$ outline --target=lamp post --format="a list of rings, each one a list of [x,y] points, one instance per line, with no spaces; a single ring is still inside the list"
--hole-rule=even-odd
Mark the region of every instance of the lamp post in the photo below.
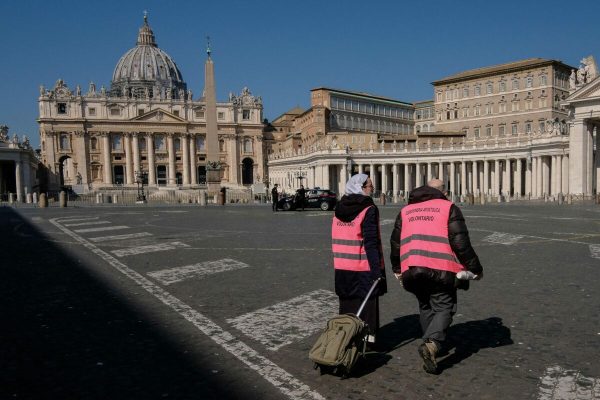
[[[137,185],[137,198],[136,203],[140,203],[144,204],[147,202],[144,190],[144,183],[147,179],[148,172],[143,170],[141,171],[135,171],[135,181]]]

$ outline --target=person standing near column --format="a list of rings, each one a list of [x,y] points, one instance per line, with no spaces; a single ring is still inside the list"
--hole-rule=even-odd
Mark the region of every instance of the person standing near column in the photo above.
[[[272,203],[272,208],[273,212],[276,212],[277,210],[278,196],[279,198],[278,188],[278,184],[274,184],[274,186],[272,190],[271,189]]]
[[[392,270],[405,289],[417,297],[423,334],[423,342],[417,350],[423,361],[423,369],[428,373],[434,374],[438,372],[436,357],[444,345],[447,330],[457,309],[457,287],[467,290],[469,281],[457,280],[457,276],[466,275],[472,279],[482,279],[483,269],[477,255],[471,245],[468,232],[463,215],[458,207],[447,199],[443,181],[434,178],[427,185],[414,189],[410,194],[408,205],[401,209],[396,221],[390,240]]]
[[[375,345],[377,331],[379,327],[379,302],[378,298],[387,292],[382,245],[379,227],[379,212],[371,197],[374,189],[371,179],[365,174],[356,174],[349,179],[345,187],[345,194],[337,204],[332,224],[332,241],[333,261],[335,272],[335,291],[339,298],[339,314],[350,313],[356,314],[362,302],[373,284],[378,278],[382,278],[367,302],[360,318],[367,323],[369,331],[367,342],[371,348]]]

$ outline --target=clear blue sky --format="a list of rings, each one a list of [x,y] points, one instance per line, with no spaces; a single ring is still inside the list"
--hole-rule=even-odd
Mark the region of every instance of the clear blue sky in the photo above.
[[[50,87],[61,77],[72,89],[79,83],[85,93],[90,81],[108,87],[116,63],[125,52],[134,46],[145,9],[159,46],[175,60],[195,97],[202,92],[206,37],[210,35],[215,65],[218,100],[226,100],[229,92],[239,93],[245,85],[264,100],[264,116],[271,120],[294,106],[309,107],[309,89],[323,86],[366,92],[410,102],[433,98],[432,81],[468,69],[534,57],[557,59],[576,67],[582,57],[593,54],[600,63],[600,1],[582,1],[569,5],[563,1],[385,1],[261,0],[195,1],[136,0],[74,1],[5,0],[0,2],[0,69],[1,73],[0,124],[9,125],[11,134],[28,135],[34,146],[38,146],[37,105],[40,84]]]

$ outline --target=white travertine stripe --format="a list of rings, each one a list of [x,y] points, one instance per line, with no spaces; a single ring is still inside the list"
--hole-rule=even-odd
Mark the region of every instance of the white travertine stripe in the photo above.
[[[79,217],[75,218],[59,218],[61,224],[62,223],[72,222],[79,221],[85,221],[96,220],[100,218],[98,217],[86,217],[84,218]]]
[[[190,247],[189,245],[179,242],[171,242],[167,243],[161,243],[152,245],[140,246],[128,248],[120,249],[111,252],[118,257],[142,254],[156,252],[172,250],[177,248],[181,248]]]
[[[204,262],[186,266],[173,268],[150,272],[147,274],[165,285],[183,281],[183,280],[194,277],[201,277],[226,271],[235,270],[249,267],[249,265],[242,262],[231,259],[223,259],[221,260]]]
[[[325,400],[323,396],[268,359],[260,354],[230,333],[208,318],[132,269],[109,254],[70,230],[60,225],[54,218],[49,221],[66,234],[73,238],[142,288],[179,314],[191,323],[200,331],[250,368],[255,371],[279,390],[288,398],[294,400],[304,400],[308,399]]]
[[[139,233],[127,234],[119,235],[105,236],[89,238],[88,240],[89,240],[96,243],[100,242],[120,240],[134,239],[139,238],[145,237],[152,236],[152,234],[148,232],[143,232]]]
[[[326,290],[317,290],[265,308],[227,320],[231,324],[246,335],[263,344],[270,350],[274,351],[284,346],[305,338],[323,329],[327,320],[338,313],[338,298],[333,292]]]
[[[600,379],[585,377],[578,371],[565,369],[559,366],[553,366],[547,368],[544,376],[540,378],[539,390],[537,400],[591,400],[600,398]]]
[[[64,226],[73,227],[77,226],[94,225],[100,225],[112,223],[109,221],[90,221],[88,222],[80,222],[76,223],[64,224]]]
[[[126,226],[110,226],[109,227],[105,227],[89,228],[73,230],[76,232],[79,233],[96,232],[103,231],[116,230],[127,229],[130,227]]]
[[[385,225],[392,224],[396,221],[393,219],[383,219],[382,221],[381,219],[380,225]]]
[[[589,247],[591,255],[593,258],[600,259],[600,245],[598,244],[590,244]]]
[[[523,235],[512,234],[508,233],[497,232],[493,232],[492,234],[482,239],[482,241],[499,244],[506,245],[512,245],[519,240],[523,238]]]

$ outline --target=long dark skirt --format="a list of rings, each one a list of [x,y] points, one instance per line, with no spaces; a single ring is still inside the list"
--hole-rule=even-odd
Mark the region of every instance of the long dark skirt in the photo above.
[[[379,328],[379,307],[378,296],[377,296],[368,300],[360,316],[361,319],[366,322],[369,328],[369,333],[372,335],[376,335],[376,333]],[[363,300],[359,298],[339,298],[340,305],[339,312],[341,314],[349,313],[356,314]]]

